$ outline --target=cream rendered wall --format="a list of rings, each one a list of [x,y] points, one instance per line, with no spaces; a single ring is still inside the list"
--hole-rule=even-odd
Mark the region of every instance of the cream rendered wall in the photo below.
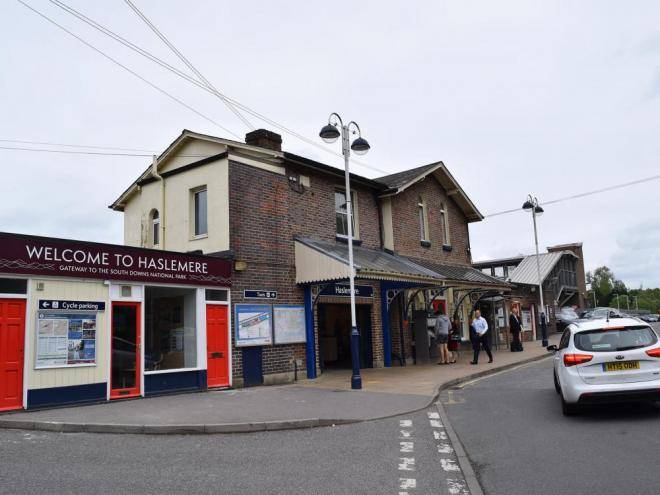
[[[190,138],[186,140],[170,155],[171,157],[164,160],[159,164],[159,173],[168,172],[185,165],[202,160],[207,157],[219,154],[227,151],[227,146],[219,143],[197,139]]]
[[[127,202],[124,209],[124,243],[131,246],[150,247],[147,232],[151,228],[149,216],[153,208],[160,212],[161,224],[161,243],[159,247],[167,250],[187,252],[201,249],[204,253],[229,250],[229,210],[228,159],[224,158],[165,178],[165,216],[161,211],[161,180],[153,181],[141,187]],[[208,236],[201,238],[193,238],[192,200],[191,189],[207,186]],[[183,146],[177,155],[211,155],[222,153],[225,147],[214,143],[196,141]],[[165,162],[159,170],[161,174],[202,159],[202,157],[185,157],[175,157]]]
[[[27,363],[27,389],[38,389],[108,382],[109,351],[108,346],[108,327],[110,307],[109,300],[109,288],[100,281],[84,281],[78,282],[49,279],[32,279],[30,286],[29,302],[31,301],[26,323],[26,330],[28,334],[25,356]],[[96,365],[87,367],[35,369],[36,323],[39,299],[79,300],[84,301],[104,301],[106,305],[106,311],[97,313],[96,354]],[[44,291],[36,291],[38,283],[44,283]]]

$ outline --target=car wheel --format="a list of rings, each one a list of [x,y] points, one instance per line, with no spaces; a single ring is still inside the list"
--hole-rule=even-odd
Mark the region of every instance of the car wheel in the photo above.
[[[576,404],[571,404],[566,402],[562,396],[561,400],[562,406],[562,412],[564,416],[572,416],[578,414],[580,410],[578,405]]]
[[[556,373],[553,373],[554,383],[555,389],[557,394],[560,394],[561,392],[560,384],[559,384]]]

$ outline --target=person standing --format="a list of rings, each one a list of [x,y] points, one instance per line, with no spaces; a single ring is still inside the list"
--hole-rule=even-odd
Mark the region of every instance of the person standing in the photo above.
[[[522,328],[521,328],[519,312],[518,306],[513,306],[511,312],[509,320],[510,331],[512,335],[511,352],[519,352],[523,350],[522,345],[520,338]]]
[[[472,324],[474,328],[476,344],[474,342],[473,345],[474,355],[471,364],[475,365],[478,364],[478,359],[480,351],[480,347],[483,347],[489,358],[489,363],[493,363],[493,358],[488,339],[488,331],[489,329],[487,321],[481,316],[480,310],[476,310],[474,314],[475,317]]]
[[[440,361],[437,363],[440,365],[453,364],[456,360],[450,360],[450,356],[451,354],[448,349],[449,330],[450,330],[451,323],[449,319],[440,308],[436,313],[436,319],[434,329],[435,333],[435,337],[439,346]]]

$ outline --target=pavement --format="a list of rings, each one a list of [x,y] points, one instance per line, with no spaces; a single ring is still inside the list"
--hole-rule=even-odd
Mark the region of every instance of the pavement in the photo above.
[[[658,453],[660,449],[660,404],[607,404],[586,408],[577,416],[563,417],[559,398],[554,390],[551,360],[530,364],[509,372],[487,377],[441,393],[440,400],[485,492],[489,495],[554,495],[562,493],[588,494],[605,493],[658,494]]]
[[[485,354],[477,366],[470,365],[471,354],[466,351],[461,352],[456,364],[444,366],[434,364],[362,370],[363,390],[350,390],[350,370],[326,371],[318,379],[302,381],[289,385],[172,395],[64,408],[7,413],[0,416],[0,428],[66,432],[168,434],[230,433],[307,428],[352,423],[387,418],[425,409],[433,403],[441,390],[462,382],[550,356],[540,342],[526,343],[524,352],[512,353],[507,350],[494,351],[494,363],[488,364]],[[550,337],[551,343],[558,343],[559,335],[555,334]]]

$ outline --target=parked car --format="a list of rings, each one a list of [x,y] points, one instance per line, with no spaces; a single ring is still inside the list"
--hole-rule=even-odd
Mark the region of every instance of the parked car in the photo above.
[[[650,323],[654,323],[660,321],[660,315],[656,314],[644,314],[646,315],[641,315],[639,318],[646,322]]]
[[[588,310],[590,311],[581,318],[586,319],[595,319],[618,318],[622,318],[624,317],[623,313],[619,310],[615,308],[603,307],[599,307]]]
[[[577,313],[572,307],[568,306],[566,307],[562,307],[556,315],[556,319],[557,331],[560,332],[564,330],[568,325],[574,322],[580,318]]]
[[[582,405],[623,401],[660,401],[660,345],[658,337],[650,326],[635,319],[618,319],[614,321],[595,320],[573,323],[566,328],[558,346],[554,345],[548,346],[548,350],[554,353],[553,375],[555,388],[561,399],[562,411],[566,416],[578,413]]]

